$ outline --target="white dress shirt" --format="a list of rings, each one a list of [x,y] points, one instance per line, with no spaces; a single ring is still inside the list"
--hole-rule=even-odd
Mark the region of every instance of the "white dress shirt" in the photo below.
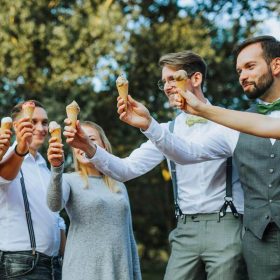
[[[179,137],[169,132],[168,128],[162,126],[153,119],[149,128],[144,133],[154,144],[159,150],[172,160],[180,164],[191,164],[211,160],[226,158],[232,156],[236,147],[239,137],[239,132],[217,124],[206,130],[204,134],[196,141],[191,137]],[[275,118],[280,118],[280,111],[272,111],[267,116]],[[274,144],[276,140],[271,138],[270,140],[272,145]]]
[[[58,255],[60,243],[60,229],[65,229],[65,225],[63,220],[58,213],[54,213],[50,211],[47,205],[47,189],[50,178],[50,172],[43,157],[38,153],[35,159],[31,154],[26,155],[21,167],[24,177],[25,185],[31,213],[36,242],[36,250],[49,256],[54,256]],[[29,234],[26,220],[24,204],[20,180],[21,177],[20,172],[14,180],[6,182],[0,182],[0,250],[5,251],[20,251],[31,250]],[[14,148],[14,144],[10,151]]]
[[[186,165],[176,164],[177,179],[178,187],[178,200],[180,208],[184,214],[207,213],[211,213],[218,212],[224,203],[226,174],[225,172],[226,162],[225,158],[213,161],[202,161],[199,163],[188,162]],[[160,163],[165,157],[166,153],[159,150],[151,141],[147,141],[131,153],[129,157],[121,159],[108,153],[103,149],[98,146],[94,156],[91,160],[94,165],[103,173],[119,181],[126,181],[144,174]],[[168,133],[183,142],[183,149],[186,144],[183,139],[187,139],[191,142],[197,143],[201,141],[209,130],[215,129],[218,125],[212,122],[203,123],[199,123],[189,127],[186,123],[186,120],[190,115],[183,113],[176,117],[174,129],[174,134]],[[237,174],[234,171],[233,178],[233,195],[234,203],[239,213],[243,213],[243,194]],[[169,132],[168,123],[158,125],[161,137],[163,132]],[[177,146],[169,146],[171,142],[165,142],[164,136],[159,138],[167,145],[170,151],[178,153]],[[151,125],[145,135],[154,131],[154,127],[157,123],[154,119]]]

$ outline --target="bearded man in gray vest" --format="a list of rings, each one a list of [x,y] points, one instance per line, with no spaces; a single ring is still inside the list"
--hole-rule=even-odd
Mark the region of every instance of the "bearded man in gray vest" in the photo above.
[[[243,240],[243,250],[250,280],[276,280],[280,278],[280,171],[278,167],[280,163],[280,142],[273,139],[266,139],[242,133],[223,127],[218,127],[206,134],[201,141],[195,142],[188,139],[181,139],[170,133],[167,129],[163,129],[155,120],[151,118],[146,108],[138,102],[134,102],[134,109],[138,115],[138,125],[161,152],[179,164],[185,164],[227,157],[233,155],[239,172],[240,179],[244,189],[244,225],[246,230]],[[251,99],[256,99],[256,103],[248,111],[266,114],[272,117],[280,118],[280,42],[270,36],[259,36],[245,41],[235,49],[236,61],[236,69],[239,76],[239,81],[246,95]],[[121,118],[125,118],[125,113],[121,111]],[[190,113],[200,114],[193,109]],[[177,106],[181,106],[179,101]]]

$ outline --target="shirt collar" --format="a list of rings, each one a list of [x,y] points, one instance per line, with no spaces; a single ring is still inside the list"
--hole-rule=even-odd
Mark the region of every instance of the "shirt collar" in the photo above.
[[[27,161],[34,160],[32,161],[36,160],[35,161],[38,165],[42,165],[47,166],[46,161],[43,157],[38,151],[37,154],[35,158],[30,154],[31,153],[27,154],[24,158],[24,162],[26,159]],[[17,144],[16,140],[11,147],[10,146],[9,150],[6,154],[10,153],[8,152],[10,151],[14,149]]]
[[[266,102],[258,98],[257,100],[256,98],[256,102],[260,104],[266,104],[264,105],[271,104],[274,102],[278,101],[280,98],[279,98],[272,102]]]

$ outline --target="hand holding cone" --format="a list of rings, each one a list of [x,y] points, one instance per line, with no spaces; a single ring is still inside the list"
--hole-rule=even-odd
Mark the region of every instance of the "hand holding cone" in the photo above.
[[[116,81],[116,84],[119,95],[124,101],[125,105],[126,105],[125,108],[127,108],[127,104],[128,90],[128,86],[129,82],[128,81],[124,76],[123,74],[119,76]]]
[[[180,89],[185,92],[187,89],[187,82],[188,76],[186,71],[184,70],[179,70],[175,72],[173,76],[176,81],[176,87]],[[185,104],[185,99],[180,94],[182,105],[183,108]]]
[[[32,118],[35,108],[35,103],[32,101],[28,101],[26,102],[22,105],[23,117],[28,118],[29,118],[30,122],[32,122]]]
[[[52,120],[49,124],[49,131],[51,135],[51,137],[55,137],[57,140],[55,141],[60,143],[62,142],[61,133],[61,127],[57,122],[53,121]]]
[[[80,111],[80,108],[78,104],[76,104],[78,103],[74,101],[67,106],[66,107],[66,111],[68,119],[72,120],[71,121],[71,125],[74,129],[76,126],[77,117]]]

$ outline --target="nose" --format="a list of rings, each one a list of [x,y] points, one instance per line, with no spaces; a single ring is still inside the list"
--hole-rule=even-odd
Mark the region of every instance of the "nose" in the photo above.
[[[37,122],[34,127],[35,127],[35,129],[39,131],[43,131],[44,129],[44,127],[42,123],[41,122]]]
[[[239,83],[242,85],[248,78],[248,77],[245,71],[242,71],[239,76]]]

